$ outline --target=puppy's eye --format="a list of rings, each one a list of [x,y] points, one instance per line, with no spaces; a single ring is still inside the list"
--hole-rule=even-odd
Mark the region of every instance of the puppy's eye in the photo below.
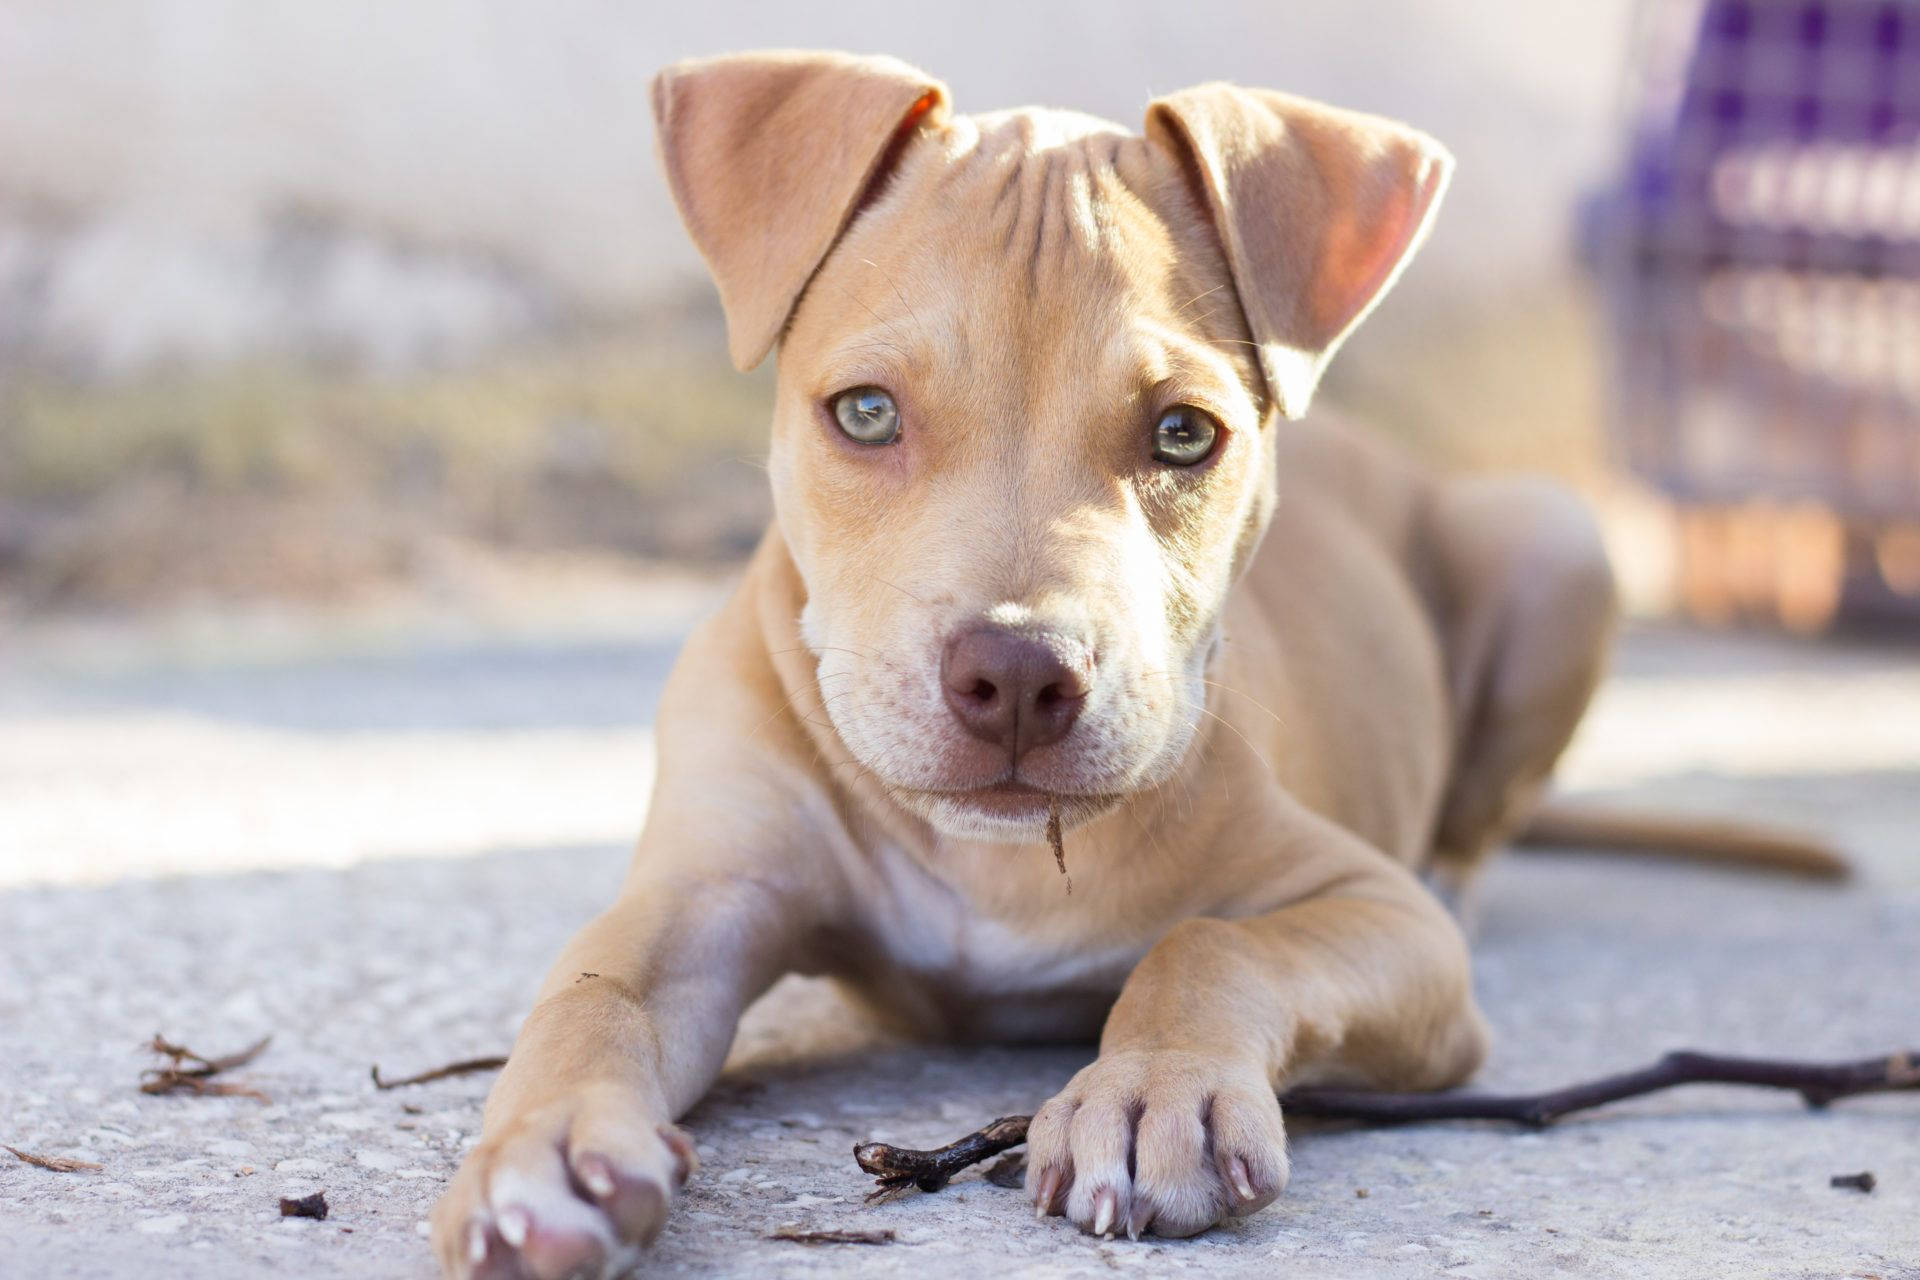
[[[1209,414],[1193,406],[1180,405],[1167,409],[1159,418],[1154,431],[1153,457],[1160,462],[1179,467],[1190,467],[1204,461],[1213,451],[1221,429],[1217,421]]]
[[[839,428],[851,439],[862,444],[881,445],[893,443],[899,436],[898,410],[891,395],[878,387],[864,386],[841,392],[833,402],[833,413]]]

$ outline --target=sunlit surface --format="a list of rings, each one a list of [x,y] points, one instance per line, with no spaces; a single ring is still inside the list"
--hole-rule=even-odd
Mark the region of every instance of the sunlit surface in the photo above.
[[[400,648],[379,655],[248,664],[134,669],[94,675],[15,672],[0,678],[0,884],[104,882],[127,877],[302,866],[335,867],[392,857],[454,857],[505,849],[630,843],[641,827],[654,763],[652,709],[677,642],[663,638],[643,642]],[[1821,648],[1777,640],[1656,632],[1633,635],[1560,773],[1569,788],[1614,790],[1699,774],[1748,785],[1760,794],[1780,778],[1920,769],[1920,667],[1891,652]]]

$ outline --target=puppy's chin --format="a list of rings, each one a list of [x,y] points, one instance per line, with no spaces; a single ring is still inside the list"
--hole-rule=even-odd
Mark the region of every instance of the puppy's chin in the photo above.
[[[1053,797],[1038,793],[1017,798],[998,795],[988,797],[962,792],[895,791],[895,798],[947,838],[974,842],[1028,844],[1045,842]],[[1068,830],[1098,818],[1118,806],[1123,797],[1111,795],[1063,795],[1059,798],[1062,830]]]

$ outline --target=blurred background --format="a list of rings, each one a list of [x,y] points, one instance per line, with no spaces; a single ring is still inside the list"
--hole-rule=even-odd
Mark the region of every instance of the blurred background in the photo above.
[[[261,3],[257,0],[3,0],[0,20],[0,578],[15,607],[144,605],[234,597],[352,598],[397,581],[469,593],[499,557],[565,552],[616,572],[639,561],[726,564],[751,547],[768,515],[761,454],[771,379],[727,367],[715,301],[655,167],[647,84],[666,61],[733,48],[788,45],[893,52],[947,79],[963,112],[1032,102],[1077,107],[1136,126],[1151,95],[1215,77],[1278,87],[1417,122],[1457,151],[1461,172],[1430,248],[1337,366],[1334,396],[1449,462],[1548,467],[1590,485],[1605,484],[1600,311],[1575,251],[1577,203],[1617,173],[1625,140],[1620,100],[1637,18],[1627,0],[1470,7],[1412,0],[1285,4],[981,3],[962,6],[548,3]]]
[[[1431,0],[1197,4],[758,5],[260,3],[256,0],[4,0],[0,14],[0,586],[11,609],[172,604],[211,599],[347,600],[398,584],[471,594],[504,562],[543,552],[618,574],[645,562],[727,564],[752,545],[768,511],[758,470],[770,380],[726,368],[715,303],[654,167],[647,84],[665,61],[748,44],[890,50],[948,79],[962,111],[1030,102],[1075,106],[1133,124],[1151,94],[1221,76],[1412,120],[1454,148],[1460,171],[1432,244],[1337,365],[1329,395],[1452,466],[1547,468],[1583,486],[1606,506],[1635,605],[1825,626],[1846,577],[1868,612],[1920,591],[1920,258],[1920,18],[1901,2],[1721,0],[1455,6]]]
[[[636,5],[586,0],[311,4],[262,0],[0,0],[0,713],[0,781],[15,797],[0,826],[18,866],[160,867],[495,846],[554,835],[611,838],[638,828],[653,694],[684,628],[714,601],[768,519],[763,449],[772,378],[729,369],[715,296],[679,226],[653,158],[648,80],[667,61],[734,48],[793,44],[894,52],[948,80],[960,111],[1040,101],[1137,123],[1151,95],[1214,77],[1279,88],[1415,122],[1455,150],[1459,173],[1429,247],[1337,362],[1325,397],[1445,467],[1547,470],[1582,488],[1601,512],[1634,613],[1751,631],[1697,643],[1703,670],[1764,635],[1803,635],[1794,662],[1875,635],[1913,634],[1920,558],[1920,9],[1897,0],[1596,0],[1462,4],[1431,0],[897,3]],[[275,796],[247,818],[194,779],[245,777],[272,759]],[[474,780],[525,769],[562,788],[540,801]]]

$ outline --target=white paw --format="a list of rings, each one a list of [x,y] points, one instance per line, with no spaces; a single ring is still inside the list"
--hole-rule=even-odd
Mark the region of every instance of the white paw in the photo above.
[[[1250,1214],[1270,1203],[1286,1186],[1288,1167],[1281,1111],[1272,1088],[1259,1070],[1187,1052],[1139,1052],[1102,1055],[1038,1111],[1029,1129],[1027,1187],[1039,1214],[1065,1214],[1085,1232],[1191,1236],[1230,1216]]]
[[[681,1130],[654,1117],[626,1088],[596,1085],[536,1109],[502,1127],[470,1153],[432,1213],[433,1243],[445,1275],[453,1280],[544,1280],[618,1276],[631,1269],[664,1225],[673,1194],[694,1167],[691,1143]]]

